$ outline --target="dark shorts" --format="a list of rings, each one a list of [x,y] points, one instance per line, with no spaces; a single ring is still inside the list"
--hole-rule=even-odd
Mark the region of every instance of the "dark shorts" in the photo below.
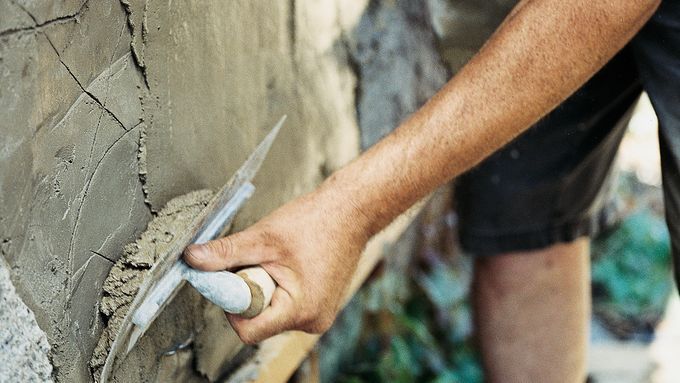
[[[551,113],[515,140],[456,181],[457,204],[460,217],[460,236],[463,247],[470,253],[483,256],[515,251],[538,249],[560,242],[567,242],[582,236],[591,236],[612,220],[614,210],[607,199],[612,164],[627,123],[626,117],[643,89],[648,93],[659,120],[660,147],[667,220],[672,239],[672,246],[676,261],[680,255],[680,1],[665,0],[653,17],[634,40],[578,91]]]

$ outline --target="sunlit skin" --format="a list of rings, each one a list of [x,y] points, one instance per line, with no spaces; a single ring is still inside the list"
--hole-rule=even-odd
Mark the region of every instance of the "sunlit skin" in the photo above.
[[[229,315],[230,323],[244,342],[254,343],[289,329],[318,333],[328,329],[337,314],[345,292],[367,240],[410,206],[436,188],[475,165],[540,119],[584,83],[633,37],[659,6],[659,0],[573,0],[537,0],[521,2],[477,55],[426,104],[393,132],[352,162],[334,173],[317,189],[282,206],[246,230],[200,246],[190,246],[185,253],[185,260],[193,267],[204,270],[221,270],[247,265],[261,265],[278,284],[270,307],[252,320]]]

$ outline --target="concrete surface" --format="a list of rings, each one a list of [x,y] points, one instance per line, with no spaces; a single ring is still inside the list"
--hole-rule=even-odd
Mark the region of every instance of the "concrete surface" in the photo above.
[[[88,364],[108,318],[99,314],[107,274],[124,253],[124,246],[134,241],[169,200],[190,191],[221,186],[283,113],[289,118],[255,181],[258,191],[236,220],[237,231],[286,201],[315,187],[321,180],[392,129],[440,87],[491,30],[513,1],[501,0],[482,6],[473,1],[430,0],[420,5],[404,0],[342,0],[162,2],[147,0],[94,1],[0,0],[0,251],[9,264],[17,294],[34,313],[52,348],[50,357],[56,382],[86,382],[94,380]],[[142,379],[152,373],[171,381],[194,377],[216,379],[222,364],[239,346],[227,327],[224,334],[229,340],[217,347],[208,345],[210,337],[198,336],[194,346],[171,351],[150,345],[134,373]],[[219,313],[197,304],[184,330],[171,334],[175,345],[184,345],[199,328],[226,329]],[[178,300],[192,306],[199,298],[187,291]],[[150,332],[170,337],[162,324]],[[462,33],[475,34],[475,39],[461,39]]]
[[[428,7],[421,3],[405,0],[395,1],[375,1],[370,4],[349,37],[348,43],[354,68],[359,76],[359,83],[357,89],[357,112],[362,135],[361,140],[362,148],[368,148],[426,102],[448,79],[448,71],[437,50],[437,39],[433,31]]]
[[[98,312],[104,279],[123,252],[123,246],[137,238],[151,218],[172,197],[201,188],[216,188],[226,181],[268,129],[284,112],[290,118],[255,183],[259,191],[236,223],[240,229],[287,200],[310,189],[334,169],[353,158],[360,151],[354,104],[355,79],[340,37],[361,11],[362,1],[346,5],[336,0],[284,2],[247,1],[190,3],[135,0],[117,2],[80,0],[57,1],[0,0],[0,197],[0,240],[19,296],[33,310],[52,347],[53,376],[57,381],[84,382],[93,380],[88,363],[105,322]],[[155,361],[158,356],[151,351],[146,357]]]
[[[303,0],[282,2],[250,1],[165,2],[146,0],[97,1],[85,0],[44,1],[30,0],[0,0],[0,236],[2,256],[8,261],[17,294],[34,313],[51,346],[52,377],[59,382],[86,382],[94,380],[88,363],[108,318],[99,313],[106,275],[123,253],[123,246],[137,239],[148,223],[170,199],[193,190],[220,187],[282,114],[290,116],[255,182],[258,191],[237,220],[236,229],[243,228],[282,203],[314,187],[331,172],[360,153],[360,124],[369,143],[387,132],[397,121],[424,101],[447,77],[433,52],[434,42],[424,13],[405,2],[377,1],[367,16],[367,0]],[[150,348],[143,358],[168,377],[194,376],[182,369],[198,367],[200,376],[215,377],[214,354],[231,355],[233,348],[200,346],[200,363],[187,363],[191,350],[181,350],[157,364],[167,350]],[[389,75],[407,80],[381,90],[373,84],[387,79],[369,74],[368,51],[359,48],[357,42],[369,41],[372,36],[386,42],[378,55],[380,61],[394,66]],[[363,121],[357,121],[358,94],[363,108],[367,100],[386,98],[389,111],[369,125],[372,111],[363,111]],[[196,309],[186,323],[223,329],[211,310]],[[173,334],[179,345],[191,336],[191,332]],[[398,30],[413,21],[415,36]],[[187,293],[183,303],[199,299]],[[380,30],[392,20],[398,24]]]

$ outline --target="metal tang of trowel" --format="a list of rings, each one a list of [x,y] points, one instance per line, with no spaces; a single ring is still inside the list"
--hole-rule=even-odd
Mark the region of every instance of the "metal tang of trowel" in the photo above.
[[[187,281],[206,298],[227,312],[248,317],[255,317],[268,306],[275,288],[275,283],[262,267],[250,267],[234,273],[226,271],[206,272],[193,269],[180,259],[184,248],[193,243],[203,243],[223,235],[230,229],[237,212],[252,195],[255,189],[251,182],[261,165],[286,118],[283,116],[228,182],[213,198],[206,208],[189,224],[186,231],[174,239],[167,252],[161,255],[155,265],[151,268],[133,301],[119,332],[113,342],[102,371],[101,382],[107,382],[117,358],[127,355],[139,339]]]

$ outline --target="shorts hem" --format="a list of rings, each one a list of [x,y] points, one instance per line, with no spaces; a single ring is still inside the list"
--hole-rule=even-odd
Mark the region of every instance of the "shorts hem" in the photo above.
[[[525,230],[519,229],[512,232],[494,233],[480,233],[473,230],[461,228],[460,235],[461,246],[464,252],[476,257],[486,257],[515,252],[538,250],[560,243],[568,243],[582,237],[593,237],[602,231],[612,226],[620,220],[620,209],[613,204],[600,210],[600,212],[592,215],[555,224],[549,224],[541,227]]]

